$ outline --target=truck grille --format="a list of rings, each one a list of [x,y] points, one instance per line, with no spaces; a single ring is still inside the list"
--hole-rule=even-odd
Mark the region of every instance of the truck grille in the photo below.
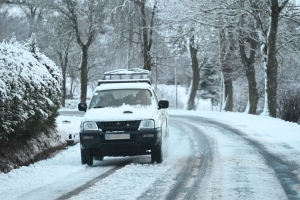
[[[97,122],[98,128],[102,129],[102,131],[133,131],[138,130],[139,126],[141,121],[139,120],[135,121],[117,121],[101,122]]]

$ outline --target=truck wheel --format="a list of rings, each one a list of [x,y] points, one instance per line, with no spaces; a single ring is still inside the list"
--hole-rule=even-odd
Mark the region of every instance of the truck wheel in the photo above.
[[[157,145],[152,148],[151,153],[151,162],[154,163],[154,162],[161,163],[163,160],[163,156],[162,145],[161,143]]]
[[[87,162],[87,150],[86,149],[82,149],[81,147],[81,162],[82,164],[86,164]]]
[[[89,164],[87,165],[92,166],[93,164],[93,158],[92,151],[89,149],[81,149],[81,163],[84,164]]]
[[[91,150],[89,148],[88,150],[87,163],[88,166],[92,166],[93,164],[93,154]]]

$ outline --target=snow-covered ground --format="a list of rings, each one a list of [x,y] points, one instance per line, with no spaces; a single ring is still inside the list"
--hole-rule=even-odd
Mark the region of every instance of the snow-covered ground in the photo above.
[[[103,161],[95,161],[96,167],[91,168],[80,164],[80,158],[79,143],[66,151],[62,151],[52,158],[38,162],[27,167],[23,167],[13,170],[6,174],[0,174],[0,199],[17,199],[21,195],[30,199],[54,199],[60,195],[64,194],[64,188],[75,188],[79,186],[81,181],[84,181],[84,176],[81,180],[80,174],[84,174],[90,177],[95,177],[113,168],[116,161],[127,158],[107,158]],[[174,178],[176,169],[175,166],[189,156],[190,149],[188,140],[182,142],[180,146],[173,143],[179,135],[179,131],[173,128],[171,123],[170,148],[174,148],[169,156],[162,164],[154,165],[148,164],[140,160],[133,160],[131,164],[127,165],[110,176],[97,183],[92,187],[71,199],[85,199],[88,194],[89,199],[136,199],[140,195],[164,174],[169,174],[167,179],[161,180],[166,182],[170,185],[174,184]],[[266,147],[268,151],[276,154],[284,160],[298,165],[298,170],[295,172],[300,180],[300,127],[298,124],[287,122],[277,119],[266,117],[249,115],[240,113],[222,112],[198,111],[169,110],[169,115],[175,115],[200,116],[227,124],[240,130],[250,138],[258,141]],[[70,116],[59,116],[57,119],[58,129],[63,138],[67,138],[69,134],[76,135],[78,131],[80,121],[80,117]],[[61,184],[61,189],[54,194],[50,186]],[[256,163],[260,163],[257,157],[252,157],[251,160],[255,168]],[[69,180],[69,181],[61,183],[61,178]],[[35,190],[39,192],[39,196],[35,196]],[[263,169],[260,165],[256,167]],[[256,188],[265,187],[263,185]],[[300,194],[300,184],[298,190]],[[71,123],[65,123],[66,120]],[[269,188],[271,191],[275,188]],[[165,189],[161,188],[162,192]],[[43,196],[40,196],[42,191]],[[244,158],[245,160],[250,158]]]

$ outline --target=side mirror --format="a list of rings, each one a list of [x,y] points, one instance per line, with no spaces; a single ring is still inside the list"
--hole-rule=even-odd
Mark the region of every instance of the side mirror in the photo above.
[[[164,109],[169,107],[169,101],[165,100],[160,100],[158,103],[159,110],[160,109]]]
[[[83,111],[86,112],[87,108],[87,104],[85,103],[79,103],[78,105],[78,109],[79,111]]]

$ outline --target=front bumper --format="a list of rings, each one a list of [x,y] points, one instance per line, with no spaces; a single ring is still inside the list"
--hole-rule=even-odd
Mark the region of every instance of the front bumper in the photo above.
[[[150,154],[149,151],[156,145],[160,144],[162,140],[161,128],[157,128],[155,129],[146,129],[134,131],[118,132],[107,133],[100,131],[80,132],[80,143],[82,149],[92,149],[95,153],[99,153],[103,156],[124,156],[143,155]],[[108,139],[107,134],[124,134],[129,135],[129,139],[116,139],[112,140]]]

